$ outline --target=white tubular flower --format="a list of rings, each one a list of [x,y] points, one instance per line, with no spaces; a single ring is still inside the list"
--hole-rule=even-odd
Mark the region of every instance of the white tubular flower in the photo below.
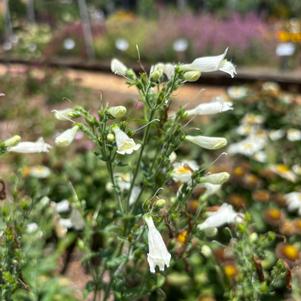
[[[117,127],[114,127],[113,129],[117,146],[117,153],[124,155],[127,154],[132,154],[133,152],[138,150],[141,146],[141,144],[136,144],[133,139],[128,137],[128,135]]]
[[[165,267],[169,267],[171,258],[171,254],[168,251],[162,237],[160,233],[156,228],[153,221],[152,217],[148,216],[147,216],[145,217],[144,218],[146,223],[148,227],[148,240],[149,252],[147,256],[148,264],[149,262],[150,271],[151,273],[155,273],[155,269],[157,265],[161,271],[164,271]]]
[[[73,111],[73,109],[69,108],[61,110],[52,110],[52,111],[54,114],[55,118],[62,121],[66,120],[70,120],[70,113],[74,112]]]
[[[223,112],[230,110],[233,110],[233,103],[231,102],[224,102],[214,101],[212,102],[206,103],[202,103],[200,104],[196,107],[194,109],[188,110],[185,112],[189,115],[187,116],[198,115],[208,115],[215,114]]]
[[[285,195],[286,202],[289,211],[293,211],[298,210],[298,214],[301,215],[301,193],[299,192],[292,192]]]
[[[135,203],[139,195],[140,195],[141,189],[139,186],[134,186],[131,193],[129,200],[129,205],[131,205]]]
[[[63,200],[57,203],[54,203],[55,208],[58,213],[64,213],[69,211],[70,209],[70,204],[68,200]]]
[[[14,146],[7,149],[9,151],[7,152],[26,153],[34,153],[49,152],[49,150],[51,147],[49,144],[45,143],[44,139],[43,138],[39,138],[36,142],[21,142]]]
[[[287,139],[292,142],[296,141],[300,141],[301,139],[301,131],[297,129],[291,128],[287,130]]]
[[[113,117],[118,119],[123,117],[123,115],[124,117],[127,111],[126,107],[122,106],[113,106],[108,109],[108,113],[113,116]]]
[[[200,136],[202,135],[196,136],[191,136],[189,135],[185,137],[185,139],[205,149],[212,150],[220,149],[221,148],[227,145],[227,141],[225,138],[221,137],[214,137]]]
[[[230,174],[227,172],[221,172],[219,173],[215,173],[207,175],[201,178],[201,181],[204,182],[212,184],[220,185],[228,181],[230,177]]]
[[[208,197],[215,194],[219,192],[222,186],[221,184],[213,184],[209,183],[205,183],[201,186],[204,186],[206,190],[205,197]]]
[[[57,136],[55,140],[55,144],[58,146],[65,147],[70,145],[73,141],[79,128],[78,126],[75,126],[65,131],[58,136]]]
[[[170,63],[166,63],[168,64],[164,64],[164,66],[163,71],[166,76],[168,79],[169,80],[174,76],[175,70],[175,65],[174,65]]]
[[[197,70],[201,72],[212,72],[217,71],[219,70],[229,74],[232,78],[236,74],[236,70],[234,65],[230,62],[225,59],[228,49],[226,49],[223,54],[216,56],[201,57],[196,59],[190,64],[186,64],[181,66],[183,70]]]
[[[113,60],[112,58],[111,65],[111,71],[116,74],[122,76],[126,76],[127,71],[128,69],[122,62],[115,58]]]
[[[237,100],[241,99],[247,96],[248,92],[248,89],[246,87],[240,86],[232,86],[227,89],[227,92],[230,98]]]
[[[212,213],[210,213],[210,216],[202,223],[198,225],[198,229],[200,230],[204,230],[210,228],[214,228],[219,227],[225,224],[228,224],[239,223],[243,221],[243,214],[235,212],[232,206],[228,204],[222,204],[216,212]]]
[[[173,164],[173,168],[174,167],[172,172],[171,175],[174,181],[184,183],[190,182],[193,172],[197,170],[198,168],[197,162],[193,161],[185,160],[187,161],[178,162]]]

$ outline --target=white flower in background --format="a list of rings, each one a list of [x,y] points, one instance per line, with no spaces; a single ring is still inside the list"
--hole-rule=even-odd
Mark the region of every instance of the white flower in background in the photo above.
[[[223,112],[230,110],[233,110],[233,103],[231,102],[224,102],[214,101],[212,102],[206,103],[202,103],[200,104],[196,107],[194,109],[188,110],[185,112],[189,115],[187,116],[198,115],[208,115],[215,114]]]
[[[264,117],[261,115],[251,113],[247,113],[243,118],[241,121],[242,124],[247,124],[251,125],[258,124],[262,124],[264,121]]]
[[[64,47],[64,49],[68,50],[72,50],[76,45],[75,41],[73,39],[69,38],[68,38],[66,39],[65,39],[63,43]]]
[[[285,131],[283,129],[280,129],[276,130],[271,130],[269,133],[269,137],[272,141],[276,141],[279,140],[285,136]]]
[[[115,58],[113,60],[112,58],[111,65],[111,71],[116,74],[122,76],[126,76],[127,71],[128,69],[122,62]]]
[[[299,192],[292,192],[285,195],[286,202],[289,211],[293,211],[298,210],[298,214],[301,215],[301,193]]]
[[[55,206],[56,212],[60,213],[64,213],[69,211],[70,209],[70,204],[68,200],[62,200],[62,201],[52,204]]]
[[[248,89],[246,87],[240,86],[232,86],[227,89],[227,92],[230,98],[237,100],[241,99],[246,97],[248,93]]]
[[[61,110],[52,110],[52,112],[53,112],[56,119],[61,120],[70,120],[70,115],[73,111],[73,109],[69,108]]]
[[[280,90],[280,87],[278,83],[272,82],[265,82],[264,84],[263,82],[262,89],[264,91],[269,92],[274,94],[278,94]]]
[[[65,131],[59,135],[55,138],[55,144],[58,146],[65,147],[70,145],[73,141],[75,137],[78,130],[79,130],[79,126],[76,125],[69,129]]]
[[[201,57],[196,59],[190,64],[185,64],[181,66],[182,69],[187,71],[192,70],[196,70],[202,72],[212,72],[217,71],[219,70],[229,74],[230,74],[233,78],[236,73],[235,66],[230,62],[225,59],[228,49],[226,49],[223,54],[216,56]]]
[[[219,184],[219,185],[224,183],[228,181],[230,177],[230,174],[226,172],[218,172],[220,173],[216,173],[205,175],[205,176],[201,178],[201,182],[203,182],[213,184]]]
[[[205,149],[214,150],[219,149],[227,145],[227,141],[226,138],[220,137],[214,137],[200,136],[202,135],[196,136],[192,136],[188,135],[184,138],[187,140]]]
[[[124,117],[127,111],[126,107],[122,106],[113,106],[108,109],[108,113],[113,116],[113,117],[118,119]]]
[[[210,216],[202,223],[197,226],[199,230],[204,230],[210,228],[214,228],[222,226],[225,224],[228,224],[239,223],[243,221],[243,214],[235,212],[232,206],[228,204],[222,204],[216,212],[210,213]]]
[[[258,139],[253,136],[251,136],[237,143],[231,144],[228,149],[229,154],[241,154],[249,157],[255,155],[255,154],[263,149],[266,143],[264,139]]]
[[[171,254],[168,251],[162,237],[160,233],[156,228],[153,221],[152,217],[148,216],[144,217],[146,223],[148,227],[148,242],[149,252],[147,256],[148,264],[149,262],[150,271],[151,273],[155,273],[155,269],[157,265],[161,271],[164,271],[165,267],[169,267],[171,258]]]
[[[259,162],[263,163],[267,162],[267,156],[265,152],[263,151],[259,151],[254,154],[253,159],[254,159]]]
[[[126,51],[129,47],[129,43],[126,39],[122,38],[118,38],[118,40],[117,38],[115,42],[115,46],[118,50],[122,51]]]
[[[185,52],[187,50],[188,46],[188,42],[187,40],[183,38],[181,38],[177,39],[173,44],[173,47],[174,51],[179,52]]]
[[[292,182],[296,182],[297,178],[297,177],[294,173],[294,172],[290,170],[288,166],[284,164],[276,164],[278,165],[274,165],[270,166],[270,170],[281,177],[287,180]]]
[[[193,172],[197,170],[198,168],[198,166],[196,162],[195,161],[185,160],[186,161],[178,162],[173,164],[173,170],[171,174],[172,177],[174,181],[184,183],[190,182]]]
[[[28,225],[27,223],[26,229],[27,233],[33,233],[37,231],[38,229],[38,225],[35,223],[29,223]]]
[[[47,167],[46,166],[38,165],[39,166],[34,166],[29,168],[29,175],[36,178],[40,178],[41,179],[46,178],[51,174],[51,170]]]
[[[288,140],[293,142],[296,141],[300,141],[301,139],[301,131],[297,129],[292,128],[287,130],[287,138]]]
[[[16,145],[7,149],[9,152],[24,153],[34,153],[49,152],[49,150],[51,147],[49,144],[45,143],[44,139],[43,138],[39,138],[36,142],[20,142]]]
[[[295,174],[300,176],[301,174],[301,166],[297,164],[296,164],[292,166],[292,169]]]
[[[128,137],[128,135],[119,128],[114,126],[113,131],[115,135],[115,138],[117,146],[117,153],[124,155],[125,154],[132,154],[133,152],[138,150],[141,146],[141,144],[136,144],[133,139]]]
[[[237,134],[244,136],[246,136],[250,135],[255,131],[256,131],[255,127],[252,125],[246,124],[243,124],[239,125],[236,129]]]

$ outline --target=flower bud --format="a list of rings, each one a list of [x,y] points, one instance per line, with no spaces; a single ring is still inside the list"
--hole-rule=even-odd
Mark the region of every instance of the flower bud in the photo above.
[[[128,69],[126,73],[126,76],[130,79],[135,80],[136,79],[136,75],[134,71],[132,69]]]
[[[184,75],[184,79],[187,81],[192,82],[196,81],[200,78],[201,74],[201,72],[199,71],[187,71],[189,72],[185,72]]]
[[[107,140],[111,142],[115,141],[115,137],[114,134],[110,133],[107,135]]]
[[[258,237],[258,234],[255,232],[253,232],[250,236],[250,241],[253,242],[257,241]]]
[[[158,64],[157,64],[151,68],[150,72],[150,76],[151,80],[156,81],[158,81],[162,76],[164,72],[164,65],[160,63]]]
[[[172,152],[169,156],[169,161],[172,163],[176,160],[177,156],[175,152]]]
[[[222,172],[218,173],[210,174],[201,178],[201,182],[204,182],[212,184],[216,184],[220,185],[226,182],[227,182],[230,177],[230,174],[227,172]]]
[[[6,148],[15,146],[16,145],[21,141],[21,137],[17,135],[14,136],[4,141],[4,145]]]
[[[216,235],[218,231],[216,227],[211,227],[213,228],[208,228],[204,230],[206,236],[210,238],[210,237],[214,237]]]
[[[158,199],[155,203],[156,206],[160,208],[164,207],[166,203],[166,200],[164,199]]]
[[[108,113],[114,117],[115,118],[119,119],[123,117],[123,115],[124,117],[127,111],[126,107],[122,106],[113,106],[108,109]]]
[[[207,258],[211,256],[212,254],[211,248],[209,246],[205,245],[203,245],[201,249],[201,254]]]

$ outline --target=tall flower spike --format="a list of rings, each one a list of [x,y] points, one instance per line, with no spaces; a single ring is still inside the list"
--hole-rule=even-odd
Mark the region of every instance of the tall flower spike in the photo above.
[[[212,72],[217,71],[219,70],[229,74],[230,74],[232,78],[236,74],[236,70],[235,67],[232,63],[225,59],[226,53],[227,55],[228,47],[224,52],[223,54],[216,56],[201,57],[196,59],[190,64],[185,64],[181,66],[182,69],[187,71],[192,70],[196,70],[202,72]]]
[[[57,136],[55,140],[55,144],[62,147],[68,146],[72,143],[79,128],[78,126],[75,126],[65,131],[58,136]]]
[[[233,110],[233,103],[231,102],[226,102],[214,101],[212,102],[206,103],[202,103],[200,104],[196,107],[194,109],[188,110],[185,112],[189,115],[187,116],[200,115],[208,115],[215,114],[223,112],[230,110]]]
[[[225,138],[221,137],[214,137],[200,136],[202,135],[196,136],[192,136],[188,135],[184,138],[187,140],[195,144],[196,144],[205,149],[214,150],[224,147],[227,143],[227,141]]]
[[[243,218],[243,214],[235,212],[232,206],[228,204],[223,204],[216,212],[212,213],[211,214],[203,223],[198,225],[198,229],[201,230],[206,230],[206,229],[219,227],[225,224],[239,223],[242,222]]]
[[[139,149],[141,146],[141,144],[136,144],[133,139],[128,137],[128,135],[117,127],[115,127],[114,126],[113,131],[115,135],[115,138],[117,146],[117,153],[124,155],[125,154],[131,154],[135,151]]]
[[[144,218],[146,223],[148,227],[148,238],[149,252],[147,258],[149,264],[150,270],[151,273],[155,273],[155,269],[157,265],[161,271],[164,271],[165,267],[169,267],[171,258],[171,254],[168,251],[161,235],[155,226],[153,220],[151,216],[145,216]]]
[[[44,139],[43,138],[39,138],[36,142],[21,142],[14,146],[7,149],[9,151],[7,152],[26,153],[34,153],[49,152],[49,150],[51,147],[49,144],[45,143]]]

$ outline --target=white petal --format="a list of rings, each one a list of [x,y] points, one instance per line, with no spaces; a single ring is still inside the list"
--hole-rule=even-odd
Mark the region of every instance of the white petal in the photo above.
[[[221,137],[216,137],[198,136],[192,136],[188,135],[185,139],[193,143],[198,145],[203,148],[207,149],[212,150],[218,149],[223,147],[227,144],[227,140],[225,138]]]
[[[112,58],[111,65],[111,71],[116,74],[121,76],[125,76],[127,72],[128,68],[120,61],[118,59],[114,58],[113,60]]]
[[[56,145],[64,147],[70,145],[73,141],[79,128],[78,126],[75,126],[65,131],[58,136],[56,137],[55,142]]]

